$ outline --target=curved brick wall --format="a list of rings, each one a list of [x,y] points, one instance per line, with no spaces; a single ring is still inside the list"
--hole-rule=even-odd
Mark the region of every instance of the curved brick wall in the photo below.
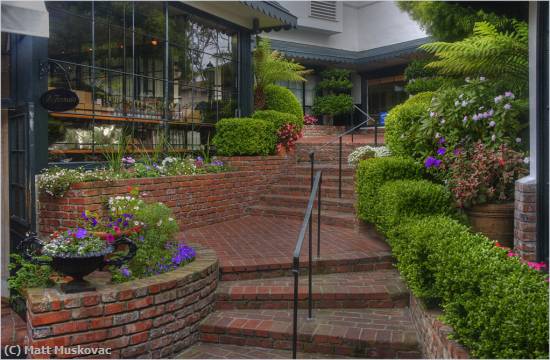
[[[218,261],[213,250],[197,247],[197,256],[195,261],[174,271],[156,276],[120,284],[98,285],[97,291],[73,294],[64,294],[53,288],[44,289],[40,288],[29,289],[27,293],[27,328],[29,344],[35,348],[43,346],[54,347],[74,348],[78,345],[88,348],[112,348],[110,358],[165,358],[173,356],[198,340],[198,323],[213,310],[214,298],[218,275]],[[48,356],[40,355],[28,356],[42,358]],[[64,357],[59,354],[50,357]]]

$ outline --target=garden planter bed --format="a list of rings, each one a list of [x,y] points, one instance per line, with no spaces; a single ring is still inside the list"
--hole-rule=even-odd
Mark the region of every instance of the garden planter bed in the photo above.
[[[173,356],[198,340],[198,323],[212,311],[218,275],[218,261],[213,250],[197,247],[197,255],[195,260],[181,268],[162,274],[121,284],[97,285],[97,291],[75,294],[64,294],[54,288],[36,288],[27,290],[27,323],[28,345],[37,348],[43,346],[62,346],[66,349],[78,345],[82,348],[109,348],[113,350],[108,357],[115,358],[165,358]],[[75,355],[62,356],[58,355],[51,357],[83,357]],[[48,357],[43,355],[34,355],[39,358]]]
[[[286,157],[276,156],[264,157],[234,157],[220,158],[227,164],[238,171],[197,175],[126,179],[121,180],[85,182],[73,184],[68,192],[61,199],[42,194],[38,205],[39,213],[39,232],[43,237],[61,228],[74,227],[84,210],[101,212],[108,197],[129,194],[132,187],[138,187],[145,202],[162,202],[171,209],[182,230],[193,227],[197,227],[238,218],[246,214],[247,208],[257,203],[270,184],[286,172],[288,162],[293,160]]]
[[[417,330],[420,342],[423,357],[433,359],[464,359],[469,358],[469,353],[465,348],[457,342],[447,338],[452,332],[452,328],[442,323],[438,318],[443,313],[438,310],[427,309],[425,305],[411,293],[410,298],[410,307],[412,320]]]

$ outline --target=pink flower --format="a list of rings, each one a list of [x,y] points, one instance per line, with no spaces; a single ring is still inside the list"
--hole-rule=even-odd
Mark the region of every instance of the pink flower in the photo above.
[[[105,240],[106,240],[108,244],[113,244],[115,241],[115,239],[113,235],[111,234],[107,234]]]
[[[531,268],[535,270],[540,271],[546,268],[546,264],[543,262],[528,262],[527,265]]]
[[[513,257],[517,256],[517,254],[511,251],[510,250],[507,254],[508,257]]]

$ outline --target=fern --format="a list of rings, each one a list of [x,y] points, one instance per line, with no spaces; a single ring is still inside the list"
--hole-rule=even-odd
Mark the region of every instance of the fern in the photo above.
[[[512,24],[513,31],[499,31],[497,26],[487,22],[479,22],[474,25],[473,35],[463,40],[451,43],[447,42],[434,42],[420,46],[422,49],[436,56],[437,60],[433,61],[425,66],[435,69],[442,75],[461,76],[465,77],[472,76],[484,76],[511,84],[518,90],[526,90],[528,82],[529,71],[528,66],[528,27],[526,23],[514,20]]]
[[[303,77],[311,72],[311,70],[307,70],[304,66],[291,60],[285,58],[283,54],[275,50],[272,50],[269,38],[258,38],[257,45],[253,55],[254,61],[255,87],[256,86],[255,100],[256,108],[261,109],[265,104],[265,98],[264,91],[266,86],[282,81],[295,81],[302,82],[307,80]]]

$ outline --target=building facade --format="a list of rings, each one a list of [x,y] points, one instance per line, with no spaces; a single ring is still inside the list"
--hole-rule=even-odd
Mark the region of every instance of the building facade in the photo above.
[[[319,72],[326,68],[345,68],[351,70],[351,79],[354,85],[351,93],[354,103],[372,116],[377,117],[408,98],[404,88],[405,82],[403,71],[410,61],[419,56],[418,47],[430,40],[424,31],[404,12],[399,9],[395,2],[387,1],[283,1],[279,2],[298,18],[297,27],[288,31],[263,33],[272,41],[272,47],[282,52],[311,69],[315,70],[306,83],[282,84],[289,87],[302,102],[305,111],[310,112],[315,96],[315,86],[319,79]]]

